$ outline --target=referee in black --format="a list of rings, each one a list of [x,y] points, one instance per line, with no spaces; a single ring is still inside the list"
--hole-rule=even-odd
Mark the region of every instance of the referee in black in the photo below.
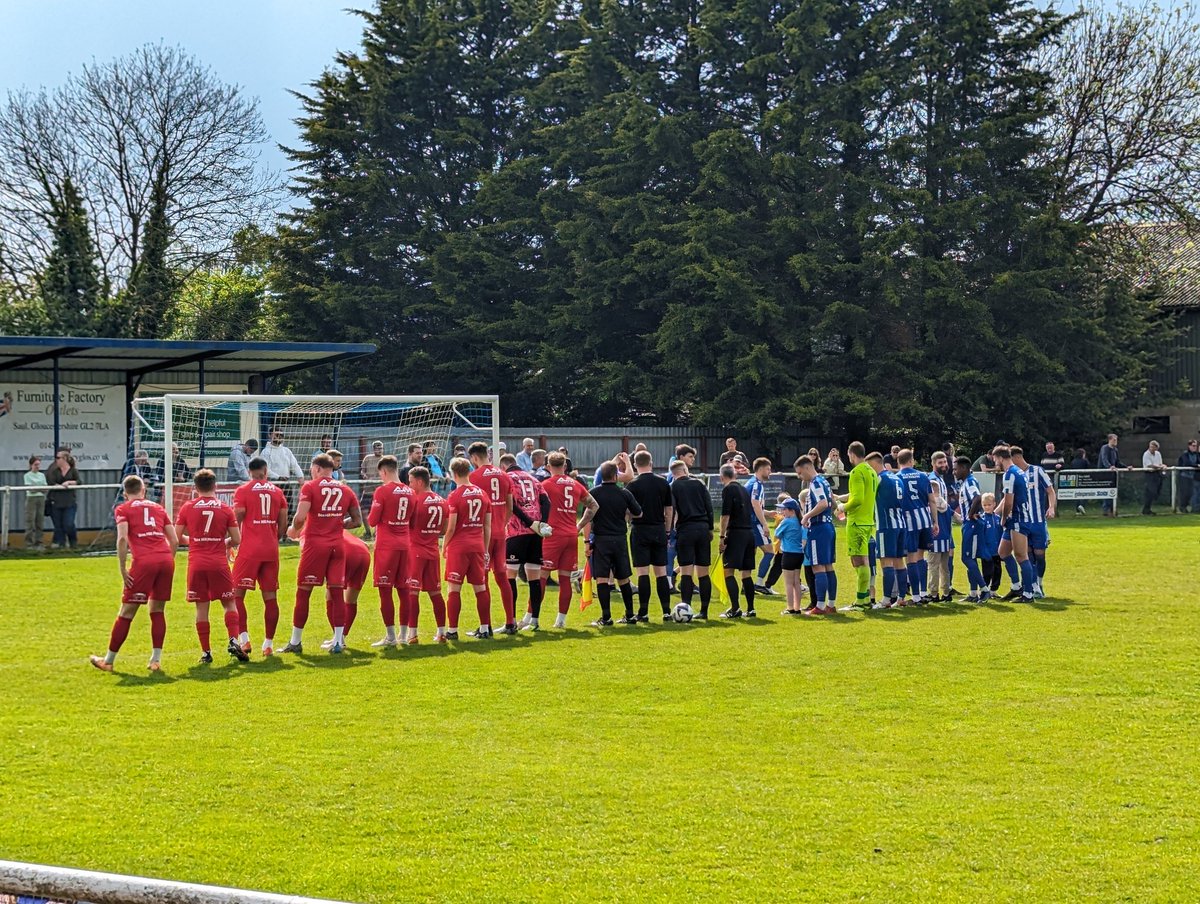
[[[712,590],[709,572],[714,512],[711,496],[705,482],[690,475],[687,464],[678,460],[671,465],[673,480],[671,488],[676,536],[676,555],[679,572],[678,584],[682,601],[690,605],[694,588],[699,590],[701,608],[695,619],[706,621]]]
[[[670,623],[670,586],[666,573],[667,551],[667,523],[673,516],[670,484],[665,478],[652,472],[653,462],[651,454],[645,450],[634,453],[633,462],[637,475],[627,486],[628,491],[635,497],[642,509],[642,517],[633,522],[630,542],[633,567],[637,575],[637,588],[639,603],[638,622],[649,622],[648,610],[651,590],[650,568],[654,571],[657,594],[661,606],[664,623]]]
[[[755,541],[752,525],[752,502],[749,492],[736,478],[736,472],[733,465],[722,465],[719,472],[722,485],[722,514],[720,520],[720,547],[726,587],[731,607],[722,614],[721,618],[755,617],[755,587],[752,579],[755,557]],[[738,576],[747,602],[745,613],[739,607]]]
[[[642,517],[642,510],[637,500],[628,490],[617,485],[617,465],[606,461],[599,469],[601,484],[593,487],[591,494],[599,506],[591,522],[593,528],[592,575],[598,582],[598,592],[602,616],[591,624],[596,627],[612,626],[611,601],[612,585],[609,580],[610,576],[616,580],[620,588],[626,613],[619,624],[636,624],[637,620],[633,608],[633,594],[630,582],[631,571],[628,547],[627,516]]]

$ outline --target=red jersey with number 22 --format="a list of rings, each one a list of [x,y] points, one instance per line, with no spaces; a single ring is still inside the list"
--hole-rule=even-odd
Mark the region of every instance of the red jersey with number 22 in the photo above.
[[[476,485],[457,486],[450,495],[447,505],[450,514],[457,515],[455,531],[447,546],[447,550],[484,553],[484,519],[487,515],[488,503],[483,490]]]
[[[574,535],[577,531],[577,517],[578,507],[588,492],[587,486],[577,479],[567,475],[552,475],[543,481],[542,485],[550,499],[550,512],[548,520],[556,535]]]
[[[171,550],[165,535],[164,527],[172,522],[162,505],[142,498],[123,502],[114,511],[115,524],[128,523],[128,537],[130,550],[135,561],[139,559],[148,560],[154,558],[172,558]]]
[[[245,512],[241,526],[242,538],[238,558],[271,560],[278,558],[279,538],[278,520],[280,513],[287,511],[287,500],[281,489],[268,481],[252,481],[239,485],[234,494],[233,503],[235,509],[242,508]]]
[[[351,508],[357,506],[357,498],[352,489],[329,476],[305,482],[301,490],[301,501],[309,501],[310,507],[303,533],[306,541],[317,541],[327,545],[342,542],[343,522]]]
[[[229,526],[237,522],[232,509],[216,497],[198,497],[189,500],[182,506],[176,522],[187,532],[189,564],[193,566],[226,566],[228,561],[225,540]]]

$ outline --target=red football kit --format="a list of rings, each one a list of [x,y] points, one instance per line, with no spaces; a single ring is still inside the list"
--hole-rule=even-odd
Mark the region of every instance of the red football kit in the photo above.
[[[469,583],[474,586],[486,585],[484,530],[484,519],[489,517],[489,505],[483,490],[474,485],[457,486],[447,501],[448,513],[457,516],[455,531],[445,549],[447,582],[453,584]]]
[[[345,552],[342,536],[344,532],[344,520],[351,509],[357,505],[357,497],[352,489],[329,476],[305,482],[300,493],[300,500],[309,502],[310,507],[303,531],[303,543],[298,572],[298,585],[309,588],[326,584],[332,588],[345,587]]]
[[[370,526],[376,528],[376,538],[374,558],[374,586],[379,587],[403,588],[407,586],[411,564],[410,559],[410,529],[415,511],[415,492],[405,483],[393,482],[376,488],[368,520]]]
[[[540,499],[547,494],[541,483],[529,473],[519,469],[507,472],[511,482],[514,504],[532,521],[541,521]],[[507,522],[507,537],[533,535],[535,533],[514,515]]]
[[[237,523],[233,509],[215,497],[196,497],[185,502],[178,514],[177,522],[188,536],[187,600],[193,602],[204,602],[233,599],[233,588],[225,539],[230,526]]]
[[[439,540],[443,533],[448,515],[447,501],[431,490],[415,497],[410,534],[410,551],[411,555],[410,588],[432,594],[440,592],[441,582]]]
[[[133,561],[129,571],[133,583],[123,589],[123,603],[142,604],[151,599],[165,601],[171,598],[174,569],[174,558],[165,535],[165,526],[172,522],[162,505],[144,499],[124,501],[114,509],[115,524],[128,524],[128,539]]]
[[[244,515],[241,527],[241,542],[233,570],[233,583],[238,590],[253,590],[256,584],[261,591],[272,592],[279,590],[279,515],[287,513],[287,499],[282,490],[268,481],[252,481],[237,487],[233,499],[233,509],[244,509]]]
[[[493,563],[499,561],[502,565],[505,555],[505,526],[508,519],[508,501],[513,495],[513,486],[508,473],[495,465],[484,465],[472,471],[469,476],[471,484],[481,489],[486,497],[492,520],[490,553]]]
[[[371,565],[371,551],[363,540],[347,531],[343,531],[343,539],[345,555],[345,587],[358,590],[365,584]]]
[[[588,491],[587,486],[576,478],[566,475],[552,475],[541,483],[550,500],[550,511],[547,523],[553,528],[553,535],[543,540],[543,566],[546,570],[563,572],[576,570],[578,562],[578,536],[577,519],[578,507]]]

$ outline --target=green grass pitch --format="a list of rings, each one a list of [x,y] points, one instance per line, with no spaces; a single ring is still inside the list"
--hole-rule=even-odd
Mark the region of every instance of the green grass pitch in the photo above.
[[[141,612],[113,676],[90,669],[85,655],[103,651],[116,606],[117,573],[114,559],[5,559],[0,610],[0,857],[360,901],[426,900],[1195,901],[1200,852],[1200,605],[1200,519],[1164,517],[1056,525],[1046,601],[1035,605],[941,606],[813,621],[781,618],[778,597],[761,602],[759,623],[588,630],[576,604],[568,630],[442,648],[432,644],[429,607],[423,608],[423,647],[378,655],[366,646],[380,631],[376,598],[366,587],[349,655],[334,658],[316,649],[327,630],[315,597],[304,657],[199,666],[191,613],[177,578],[162,676],[146,674],[149,622]],[[294,567],[289,557],[279,644],[286,641]],[[251,624],[256,647],[261,638],[261,605],[252,597]],[[853,590],[851,569],[839,561],[843,603]],[[472,603],[464,600],[464,630],[474,625]],[[214,610],[214,642],[223,630]]]

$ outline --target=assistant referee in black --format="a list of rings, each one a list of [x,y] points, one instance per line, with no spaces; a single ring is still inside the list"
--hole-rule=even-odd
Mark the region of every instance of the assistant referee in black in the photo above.
[[[663,477],[653,473],[653,461],[650,452],[642,450],[633,455],[633,462],[637,475],[627,486],[628,491],[636,498],[642,509],[642,518],[633,521],[630,544],[633,568],[637,575],[638,622],[649,622],[648,610],[651,591],[650,568],[654,571],[657,594],[661,606],[664,623],[670,623],[670,585],[666,573],[668,541],[666,524],[673,516],[670,483]]]
[[[721,614],[723,618],[755,617],[755,590],[752,577],[755,557],[755,541],[752,525],[752,502],[748,490],[737,481],[734,466],[722,465],[719,473],[722,484],[722,513],[720,521],[720,547],[726,587],[731,608]],[[739,576],[746,603],[744,614],[739,606]]]
[[[619,584],[625,607],[625,614],[619,624],[636,624],[630,580],[631,572],[628,547],[627,516],[642,517],[642,510],[637,500],[628,490],[617,485],[617,465],[606,461],[599,469],[601,484],[592,488],[591,494],[599,506],[591,522],[593,528],[592,575],[598,582],[598,593],[602,614],[600,619],[591,623],[596,627],[612,626],[611,601],[612,586],[608,579],[612,576]]]
[[[678,584],[682,601],[690,605],[694,588],[699,590],[701,608],[695,619],[706,620],[712,592],[709,572],[714,514],[711,495],[706,484],[697,478],[690,476],[687,464],[678,460],[671,465],[673,480],[671,487],[676,535],[676,554],[679,571]]]

